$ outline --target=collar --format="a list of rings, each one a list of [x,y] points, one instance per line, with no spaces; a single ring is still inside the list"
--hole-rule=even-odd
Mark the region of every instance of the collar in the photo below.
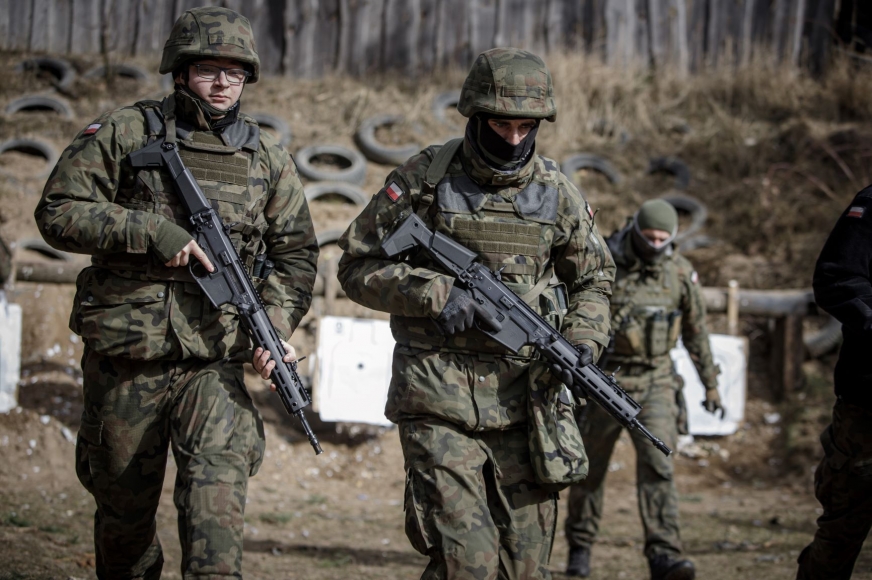
[[[208,106],[183,86],[176,85],[176,90],[169,98],[175,99],[175,110],[178,117],[198,130],[211,131],[219,131],[235,123],[238,117],[240,106],[240,100],[227,110],[222,118],[213,121],[210,109],[214,111],[214,107]]]

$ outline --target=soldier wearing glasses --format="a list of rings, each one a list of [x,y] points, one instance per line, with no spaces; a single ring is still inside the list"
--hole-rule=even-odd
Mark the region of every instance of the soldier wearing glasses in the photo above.
[[[262,421],[243,383],[243,363],[249,360],[266,379],[276,362],[259,349],[253,353],[233,307],[212,308],[186,267],[195,259],[211,270],[211,263],[188,231],[188,217],[174,193],[172,180],[164,168],[133,170],[127,156],[157,139],[175,137],[182,158],[225,223],[279,333],[287,340],[309,307],[319,251],[295,163],[270,134],[260,132],[255,121],[241,113],[239,99],[246,84],[258,81],[259,61],[249,21],[231,10],[210,7],[188,10],[176,22],[164,48],[160,73],[172,73],[176,90],[161,102],[147,101],[107,113],[84,129],[64,152],[47,183],[34,216],[47,242],[60,249],[91,255],[92,265],[80,274],[70,325],[83,339],[84,409],[76,448],[77,476],[96,501],[95,538],[98,578],[160,578],[163,559],[155,519],[170,447],[178,468],[173,499],[177,508],[183,578],[240,577],[247,482],[260,466],[265,445]],[[285,361],[292,360],[293,350],[286,346]]]

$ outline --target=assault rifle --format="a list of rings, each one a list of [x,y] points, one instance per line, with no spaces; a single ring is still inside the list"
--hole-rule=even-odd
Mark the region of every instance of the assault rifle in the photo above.
[[[649,431],[636,419],[642,408],[622,389],[612,377],[593,364],[581,365],[579,351],[501,281],[499,272],[492,272],[477,261],[477,254],[441,233],[430,231],[417,215],[411,213],[382,244],[382,251],[385,256],[392,257],[416,247],[423,248],[439,265],[456,278],[478,304],[476,326],[484,333],[516,354],[524,345],[532,345],[553,368],[568,370],[572,377],[571,389],[576,395],[594,400],[628,430],[636,429],[651,441],[653,445],[667,456],[671,454],[671,449]]]
[[[188,269],[215,309],[228,302],[236,307],[243,325],[256,346],[270,352],[271,359],[277,363],[270,376],[286,411],[298,418],[309,441],[317,454],[322,454],[322,449],[302,410],[312,402],[296,371],[296,362],[284,363],[282,359],[285,352],[274,326],[266,314],[263,304],[232,242],[220,217],[207,200],[192,173],[185,166],[174,143],[168,143],[162,138],[128,155],[133,168],[164,167],[169,171],[176,192],[190,216],[190,221],[195,231],[196,240],[216,270],[210,274],[199,260],[192,259]]]

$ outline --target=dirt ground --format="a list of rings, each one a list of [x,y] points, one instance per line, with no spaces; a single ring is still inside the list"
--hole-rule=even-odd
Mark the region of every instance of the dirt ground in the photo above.
[[[704,232],[713,244],[688,252],[706,286],[723,286],[732,278],[746,288],[807,288],[817,253],[835,219],[858,189],[870,182],[872,149],[872,73],[846,69],[819,83],[788,72],[753,69],[736,74],[720,71],[689,80],[608,69],[576,57],[556,56],[548,60],[557,83],[559,123],[544,124],[539,134],[543,153],[559,161],[572,152],[587,151],[606,155],[625,178],[617,185],[590,171],[575,175],[595,210],[602,233],[611,233],[641,200],[674,191],[671,176],[646,174],[650,156],[680,156],[693,170],[688,194],[705,201],[710,214]],[[804,364],[804,388],[778,401],[768,372],[771,320],[742,318],[742,333],[749,337],[751,353],[746,421],[735,436],[697,439],[676,456],[683,540],[703,579],[793,578],[797,553],[810,541],[819,507],[811,491],[812,474],[821,452],[817,439],[831,407],[833,353]],[[405,579],[418,577],[426,564],[404,537],[402,503],[404,475],[396,431],[353,425],[317,424],[325,453],[317,458],[257,376],[246,377],[267,424],[267,456],[259,474],[251,481],[246,516],[245,574],[250,578],[337,579],[342,578]],[[72,458],[81,407],[80,342],[66,327],[73,286],[17,282],[6,295],[25,309],[20,407],[0,418],[0,580],[95,578],[92,533],[93,502],[76,481]],[[271,113],[289,122],[293,132],[292,153],[307,145],[330,143],[354,147],[353,129],[372,114],[405,114],[408,122],[378,134],[386,143],[437,143],[462,132],[463,118],[449,110],[450,126],[435,121],[429,104],[435,95],[460,85],[463,70],[417,80],[388,78],[300,80],[269,78],[244,90],[244,110]],[[593,552],[594,579],[647,578],[634,485],[634,453],[627,437],[619,440],[609,475],[601,539]],[[0,138],[41,137],[61,151],[79,130],[105,110],[161,94],[153,62],[138,62],[153,74],[150,82],[78,80],[60,96],[73,106],[73,120],[42,111],[0,116]],[[45,178],[43,161],[26,153],[0,154],[0,235],[12,242],[40,237],[31,217]],[[49,77],[13,71],[24,55],[4,53],[0,60],[7,82],[0,86],[0,106],[26,94],[56,94]],[[318,297],[293,341],[300,354],[310,352],[319,315],[374,316],[341,298],[331,305]],[[159,516],[159,528],[167,559],[163,577],[180,578],[170,466]],[[318,233],[344,229],[359,208],[334,201],[311,203]],[[391,167],[370,162],[363,190],[375,194]],[[568,552],[559,527],[550,567],[559,578]],[[865,547],[853,578],[872,579],[872,548]],[[72,63],[82,73],[96,62],[79,58]],[[725,330],[721,316],[709,317],[713,331]],[[46,260],[37,253],[20,251],[22,260]],[[335,255],[335,248],[324,247],[324,258]]]

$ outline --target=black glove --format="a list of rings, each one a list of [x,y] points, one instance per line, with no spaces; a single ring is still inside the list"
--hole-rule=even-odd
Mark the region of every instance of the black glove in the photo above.
[[[583,367],[593,363],[593,351],[590,346],[584,344],[580,344],[575,347],[579,354],[579,366]],[[562,383],[568,387],[573,386],[573,378],[569,369],[565,369],[561,366],[557,364],[552,364],[552,370]]]
[[[452,334],[466,330],[472,327],[475,317],[476,309],[474,300],[464,291],[456,287],[452,287],[447,303],[437,318],[438,322],[446,334]]]

